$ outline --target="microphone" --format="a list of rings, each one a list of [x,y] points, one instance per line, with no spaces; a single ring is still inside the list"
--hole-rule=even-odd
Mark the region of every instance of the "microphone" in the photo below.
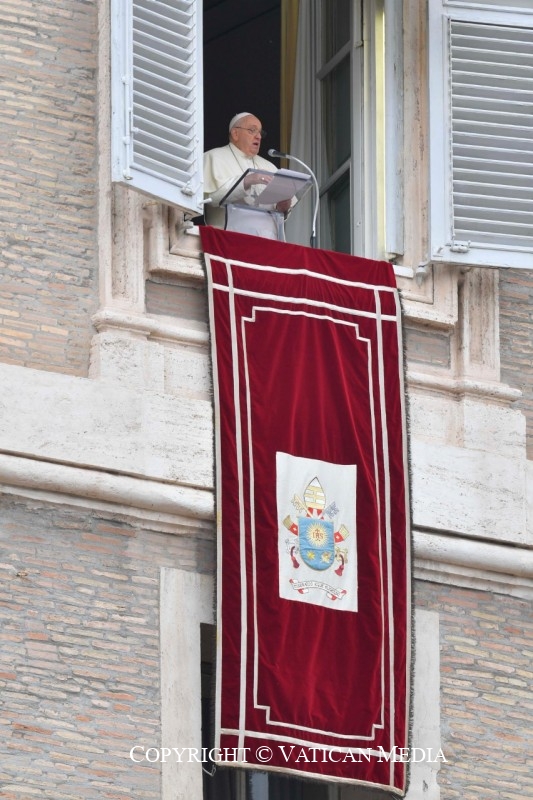
[[[283,153],[273,148],[272,148],[268,150],[268,155],[269,155],[273,157],[286,158],[290,158],[289,154]]]
[[[317,179],[314,173],[306,163],[300,159],[290,154],[281,152],[273,148],[272,148],[267,151],[269,156],[277,158],[284,158],[295,161],[303,166],[309,173],[313,179],[316,197],[312,223],[312,230],[310,242],[310,247],[316,247],[316,227],[319,205],[319,187]]]

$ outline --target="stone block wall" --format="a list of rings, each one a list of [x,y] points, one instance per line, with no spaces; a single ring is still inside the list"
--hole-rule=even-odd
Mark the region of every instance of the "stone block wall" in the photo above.
[[[96,201],[96,125],[97,3],[84,0],[2,0],[0,7],[0,38],[2,49],[2,79],[0,89],[0,329],[0,361],[77,375],[87,375],[91,332],[90,316],[97,306]]]
[[[36,797],[46,800],[160,800],[160,764],[144,762],[136,765],[128,756],[133,745],[161,747],[159,607],[159,570],[162,565],[197,571],[213,571],[214,545],[210,534],[172,535],[135,527],[108,514],[14,499],[4,494],[0,527],[0,728],[0,796],[6,800],[25,800]],[[187,614],[187,598],[183,597],[183,613]]]

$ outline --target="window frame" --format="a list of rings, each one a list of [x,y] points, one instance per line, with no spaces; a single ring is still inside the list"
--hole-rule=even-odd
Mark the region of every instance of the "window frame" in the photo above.
[[[325,44],[328,21],[324,16],[327,10],[322,0],[318,0],[315,18],[315,50],[318,56],[317,67],[315,75],[316,97],[316,114],[315,129],[317,133],[315,145],[315,163],[319,166],[317,171],[320,191],[320,217],[319,238],[322,246],[332,247],[334,232],[331,231],[332,242],[324,242],[327,227],[328,203],[336,188],[348,173],[349,187],[350,235],[350,252],[362,252],[364,245],[364,237],[362,213],[363,206],[358,197],[362,192],[362,176],[363,125],[362,112],[363,108],[362,95],[363,77],[362,34],[359,30],[360,25],[362,0],[351,0],[349,39],[331,56],[326,59]],[[328,143],[326,139],[324,118],[327,113],[325,106],[324,93],[326,82],[335,72],[337,68],[347,57],[349,61],[350,105],[349,111],[350,141],[350,155],[328,175],[326,168]],[[360,181],[354,180],[356,171]],[[360,102],[355,102],[356,96],[360,98]],[[360,192],[355,191],[359,185]]]
[[[533,0],[515,0],[516,4],[522,2],[522,9],[514,6],[510,9],[495,3],[489,7],[474,0],[429,0],[429,74],[428,79],[429,115],[430,187],[430,211],[429,216],[430,258],[431,262],[440,262],[471,266],[498,268],[531,268],[533,261],[533,248],[512,248],[502,245],[477,245],[466,241],[454,240],[452,137],[451,90],[449,77],[451,53],[449,42],[449,27],[454,21],[516,27],[533,28]]]
[[[403,211],[403,60],[402,9],[397,0],[352,0],[351,28],[349,45],[350,65],[350,116],[352,147],[349,160],[325,181],[323,165],[325,148],[322,119],[323,110],[321,81],[327,74],[327,66],[335,61],[335,56],[324,64],[321,10],[321,0],[314,0],[314,39],[317,62],[315,73],[315,103],[313,159],[319,179],[321,200],[321,218],[326,212],[323,196],[345,166],[350,172],[350,195],[351,253],[371,258],[393,260],[404,253]],[[323,241],[323,221],[320,227]]]
[[[392,260],[403,253],[403,188],[401,148],[402,144],[402,12],[398,0],[351,0],[353,10],[350,43],[350,108],[353,148],[350,159],[350,230],[351,252],[368,257]],[[177,0],[178,8],[191,10],[191,36],[194,54],[188,67],[194,75],[194,101],[191,107],[191,149],[188,157],[182,158],[182,163],[190,162],[194,166],[181,184],[165,178],[164,174],[155,176],[135,167],[132,151],[138,123],[134,115],[133,36],[132,16],[136,5],[143,7],[143,0],[110,0],[111,37],[111,152],[112,182],[131,187],[166,204],[179,208],[194,217],[203,212],[203,133],[202,0]],[[316,131],[312,160],[320,169],[321,130],[315,104],[315,116],[308,122]],[[383,29],[380,53],[376,53],[375,20],[382,14]],[[320,0],[312,0],[316,41]],[[386,40],[387,58],[383,58]],[[175,109],[183,108],[178,101]]]

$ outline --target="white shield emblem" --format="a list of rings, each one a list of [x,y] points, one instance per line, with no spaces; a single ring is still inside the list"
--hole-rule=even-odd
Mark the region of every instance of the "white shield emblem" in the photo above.
[[[286,599],[350,611],[357,611],[356,469],[356,465],[340,465],[278,452],[276,456],[278,529],[279,586],[280,596]]]

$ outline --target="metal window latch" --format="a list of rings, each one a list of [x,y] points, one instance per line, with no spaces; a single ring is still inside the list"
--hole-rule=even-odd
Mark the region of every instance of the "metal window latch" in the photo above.
[[[416,268],[414,277],[416,282],[419,287],[428,275],[429,266],[431,262],[429,260],[425,260],[418,264],[417,268]]]
[[[457,253],[465,253],[469,251],[471,245],[470,241],[466,242],[459,241],[453,240],[450,246],[450,251]]]

